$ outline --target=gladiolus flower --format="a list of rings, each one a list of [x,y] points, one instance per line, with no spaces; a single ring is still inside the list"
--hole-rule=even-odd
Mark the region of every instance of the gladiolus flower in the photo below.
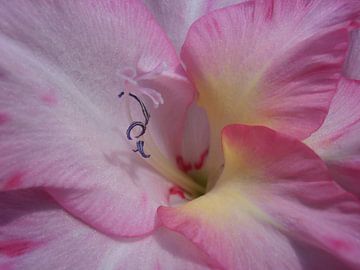
[[[189,1],[115,0],[97,1],[16,0],[1,2],[0,9],[0,270],[31,269],[105,269],[243,269],[248,270],[281,269],[360,269],[360,150],[358,138],[360,130],[360,83],[356,81],[357,67],[356,32],[349,33],[358,26],[360,2],[356,0],[309,0]]]

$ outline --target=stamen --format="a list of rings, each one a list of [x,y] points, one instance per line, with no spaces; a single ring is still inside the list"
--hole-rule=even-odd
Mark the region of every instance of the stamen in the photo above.
[[[137,148],[132,151],[135,152],[139,152],[143,158],[150,158],[151,155],[146,154],[144,151],[144,141],[137,141],[136,146]]]
[[[160,173],[172,182],[186,191],[196,197],[204,193],[204,188],[197,183],[191,180],[188,175],[180,171],[172,161],[161,151],[156,142],[152,137],[151,131],[147,131],[147,126],[150,119],[150,115],[143,101],[140,97],[144,97],[149,98],[154,105],[155,108],[164,103],[162,96],[156,89],[142,86],[146,85],[145,80],[155,79],[164,72],[167,68],[166,64],[160,64],[151,71],[138,75],[136,70],[132,68],[123,69],[120,76],[123,80],[123,84],[122,86],[125,91],[123,91],[117,97],[122,98],[126,92],[130,98],[134,98],[141,108],[142,113],[144,117],[144,122],[133,120],[128,102],[126,102],[128,116],[131,123],[126,132],[127,139],[130,141],[136,139],[136,148],[131,150],[140,154],[142,158],[146,159],[149,164]],[[139,133],[135,135],[133,129],[137,127],[141,129]],[[145,140],[147,144],[146,148],[151,154],[147,154],[144,149]],[[145,139],[140,139],[142,137]]]
[[[124,92],[121,92],[118,96],[120,99],[124,94]]]
[[[138,89],[138,91],[142,94],[150,98],[154,105],[154,108],[158,108],[160,106],[158,105],[164,104],[164,101],[162,95],[155,90],[150,88],[145,88],[143,87]]]
[[[128,140],[133,140],[132,136],[131,135],[131,131],[136,127],[141,127],[142,130],[141,131],[138,135],[135,136],[135,138],[138,138],[145,134],[146,129],[146,125],[144,123],[137,121],[136,122],[132,122],[128,128],[126,132]]]
[[[129,93],[129,96],[133,97],[140,105],[144,116],[145,118],[145,126],[147,125],[149,121],[150,115],[147,110],[146,107],[142,101],[135,95],[131,93]]]
[[[181,187],[185,190],[190,194],[196,197],[200,195],[205,193],[204,187],[193,181],[189,178],[189,176],[182,172],[167,158],[163,154],[156,145],[155,140],[152,138],[151,133],[148,133],[144,135],[148,143],[148,147],[152,153],[152,158],[148,161],[154,168],[165,176],[171,181],[175,184]]]
[[[161,63],[154,68],[154,69],[150,71],[144,72],[139,71],[140,75],[138,73],[139,68],[137,69],[131,68],[129,67],[121,69],[118,75],[123,81],[123,86],[127,91],[135,93],[139,95],[144,95],[150,99],[154,105],[155,108],[158,108],[159,105],[165,103],[160,93],[155,89],[148,87],[143,87],[142,81],[155,79],[168,69],[167,63]]]
[[[135,127],[139,127],[141,128],[141,132],[137,135],[134,136],[137,139],[145,134],[146,130],[146,126],[148,125],[150,117],[150,115],[144,103],[135,95],[129,92],[129,96],[133,98],[138,102],[141,107],[141,109],[145,119],[145,123],[138,121],[133,121],[128,128],[126,132],[127,139],[129,140],[133,140],[133,136],[131,135],[132,132]],[[144,141],[141,140],[136,142],[136,149],[132,151],[135,152],[139,152],[143,158],[149,158],[151,155],[146,154],[144,151]],[[124,91],[123,91],[117,96],[120,98],[124,95]]]

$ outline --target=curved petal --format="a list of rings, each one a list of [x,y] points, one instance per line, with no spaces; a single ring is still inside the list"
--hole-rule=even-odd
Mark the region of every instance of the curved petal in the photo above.
[[[325,165],[318,156],[313,153],[311,149],[297,140],[280,134],[265,127],[236,125],[224,127],[222,138],[225,160],[224,171],[213,189],[205,195],[179,208],[159,207],[159,217],[165,226],[184,235],[200,247],[224,269],[306,269],[304,265],[327,265],[329,256],[336,262],[328,269],[336,269],[340,265],[348,265],[339,269],[357,269],[360,265],[358,254],[360,250],[360,202],[345,192],[329,179]],[[314,261],[312,251],[320,254]]]
[[[142,269],[148,270],[161,269],[173,269],[177,270],[188,269],[209,269],[205,256],[184,238],[165,229],[159,230],[152,235],[143,238],[127,239],[112,239],[85,225],[72,217],[64,211],[46,194],[40,191],[17,191],[13,192],[0,192],[0,269],[23,270],[53,269],[58,270],[62,269],[95,270]]]
[[[360,132],[360,112],[359,108],[360,100],[360,82],[342,79],[339,85],[338,90],[331,103],[329,113],[322,126],[304,142],[317,152],[327,165],[334,179],[343,187],[350,192],[360,196],[360,144],[359,140]]]
[[[301,139],[308,137],[321,124],[327,113],[330,101],[335,92],[347,47],[349,22],[359,14],[360,5],[358,1],[327,0],[295,1],[276,0],[272,1],[251,1],[212,12],[195,22],[190,29],[181,53],[181,57],[191,78],[199,91],[199,104],[207,111],[212,131],[212,138],[209,159],[212,167],[219,166],[222,162],[213,160],[221,156],[220,131],[225,125],[235,123],[264,125]]]
[[[159,159],[159,153],[148,153],[148,148],[166,148],[165,156],[176,169],[175,154],[172,158],[167,153],[175,152],[180,136],[187,105],[193,100],[192,88],[182,86],[185,79],[176,74],[179,64],[176,53],[155,21],[142,5],[133,0],[129,1],[28,1],[16,0],[1,2],[0,7],[0,123],[0,189],[12,189],[39,186],[46,187],[61,205],[82,220],[109,234],[126,235],[140,235],[153,230],[156,225],[155,215],[157,207],[166,203],[170,186],[139,154],[133,152],[135,141],[126,139],[126,132],[132,121],[143,120],[144,116],[139,102],[126,93],[122,98],[117,97],[123,91],[134,91],[145,104],[151,116],[145,136],[152,137],[155,145],[145,140],[144,149],[146,154],[152,154],[151,166]],[[174,117],[170,127],[168,117]]]
[[[180,1],[176,0],[143,0],[144,3],[152,12],[173,43],[178,52],[180,51],[185,39],[186,34],[190,26],[195,20],[213,10],[243,2],[247,0],[219,0],[215,1],[211,0],[198,0],[194,1],[190,0],[184,0]]]
[[[349,50],[346,63],[345,62],[344,70],[345,76],[349,78],[354,79],[360,80],[360,29],[358,29],[351,32],[351,41]]]
[[[177,164],[179,169],[188,174],[199,183],[206,186],[206,180],[207,174],[205,168],[206,161],[208,153],[209,145],[209,140],[210,138],[208,121],[206,113],[203,109],[197,106],[194,102],[189,108],[187,112],[187,117],[185,123],[184,130],[184,134],[182,144],[182,148],[177,157]]]

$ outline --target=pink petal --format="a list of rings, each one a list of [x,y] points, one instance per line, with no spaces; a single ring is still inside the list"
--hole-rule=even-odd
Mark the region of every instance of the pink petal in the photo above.
[[[325,164],[308,147],[297,140],[280,134],[265,127],[236,125],[230,125],[223,130],[223,145],[225,160],[225,165],[222,175],[212,190],[203,196],[177,208],[159,207],[159,216],[164,226],[184,235],[199,247],[224,269],[317,269],[303,266],[327,265],[331,269],[357,269],[360,265],[359,253],[360,249],[360,202],[345,192],[329,179]],[[320,255],[314,259],[314,254]]]
[[[351,41],[349,50],[346,63],[345,62],[344,72],[346,76],[346,77],[354,79],[360,79],[360,28],[359,30],[355,30],[351,32]]]
[[[122,238],[111,238],[100,233],[74,218],[61,209],[56,203],[43,192],[39,191],[17,191],[13,192],[0,193],[0,270],[4,265],[13,270],[27,270],[50,269],[56,270],[65,269],[88,270],[97,269],[101,270],[136,269],[152,270],[157,269],[172,269],[176,270],[191,269],[204,270],[209,268],[206,257],[189,242],[182,237],[165,229],[160,230],[149,236],[130,240]]]
[[[182,144],[181,155],[177,158],[182,161],[182,164],[178,164],[180,168],[187,172],[192,171],[195,173],[204,168],[206,160],[209,147],[209,128],[207,116],[205,111],[194,103],[190,107],[187,113]]]
[[[360,196],[360,144],[359,140],[360,132],[360,112],[359,108],[360,100],[360,82],[342,79],[338,86],[338,90],[331,103],[329,113],[322,126],[305,141],[309,146],[317,152],[326,163],[334,179],[343,187],[350,192]]]
[[[213,10],[246,1],[247,0],[219,0],[215,1],[211,0],[182,1],[174,0],[143,0],[144,4],[150,9],[159,23],[166,32],[176,48],[179,52],[184,42],[186,34],[191,24],[197,19]]]
[[[177,74],[179,63],[175,51],[160,28],[143,6],[135,1],[25,1],[4,1],[0,5],[0,156],[0,189],[10,189],[43,186],[55,197],[58,202],[74,215],[105,233],[130,236],[148,233],[156,227],[155,213],[158,206],[166,204],[170,185],[153,167],[155,160],[166,160],[176,169],[175,155],[181,139],[181,130],[187,106],[193,99],[193,91],[186,79]],[[142,159],[139,154],[133,152],[134,143],[126,138],[126,131],[133,120],[128,116],[130,110],[136,120],[144,120],[138,103],[126,95],[121,100],[118,96],[129,84],[125,77],[136,76],[138,86],[145,89],[154,88],[164,97],[164,104],[154,110],[150,97],[141,96],[151,115],[149,126],[146,133],[147,139],[151,134],[153,143],[145,140],[145,150],[148,154],[151,147],[160,153],[152,153],[152,161]]]
[[[188,72],[199,92],[199,104],[207,110],[212,132],[212,138],[209,158],[212,167],[219,166],[220,161],[211,161],[221,156],[220,131],[226,124],[238,123],[265,125],[298,138],[305,138],[318,128],[326,116],[331,99],[335,92],[348,44],[348,30],[351,20],[359,14],[360,1],[325,0],[301,1],[273,0],[275,1],[251,1],[212,12],[197,20],[190,29],[183,47],[181,55]]]

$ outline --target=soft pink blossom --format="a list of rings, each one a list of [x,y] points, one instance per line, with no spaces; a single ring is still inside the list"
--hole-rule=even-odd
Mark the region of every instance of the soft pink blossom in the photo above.
[[[13,0],[0,2],[0,270],[74,269],[78,270],[159,269],[227,269],[262,270],[268,269],[313,270],[323,269],[340,270],[360,268],[360,108],[358,29],[360,6],[359,0],[196,0],[192,1],[164,0]]]

